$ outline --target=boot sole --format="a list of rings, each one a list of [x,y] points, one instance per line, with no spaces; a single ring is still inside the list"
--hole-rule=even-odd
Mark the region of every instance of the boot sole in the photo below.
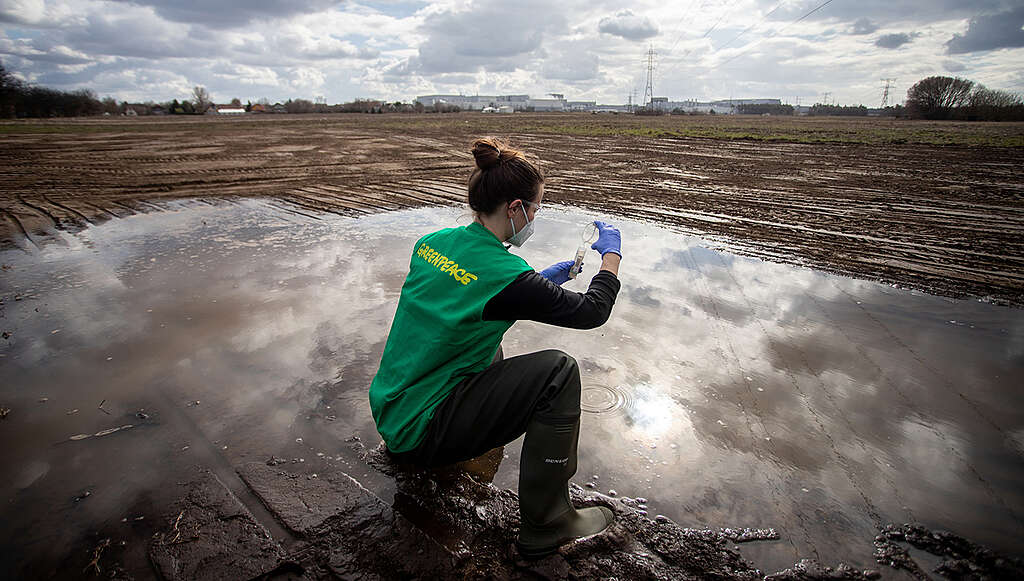
[[[602,529],[592,534],[580,537],[571,537],[562,541],[555,545],[541,548],[525,548],[517,541],[515,544],[517,550],[522,557],[528,560],[536,560],[554,554],[561,547],[572,542],[580,541],[594,537],[603,533],[611,526],[612,522],[610,522]]]

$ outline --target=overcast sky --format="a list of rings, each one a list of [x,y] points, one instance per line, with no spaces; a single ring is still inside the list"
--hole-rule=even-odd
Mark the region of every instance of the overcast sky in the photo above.
[[[1024,93],[1024,0],[638,0],[628,3],[599,0],[477,0],[342,2],[327,0],[0,0],[0,58],[6,68],[33,83],[63,89],[87,88],[128,101],[187,99],[194,85],[206,86],[215,101],[324,97],[331,104],[359,97],[405,100],[431,93],[564,95],[570,99],[624,104],[634,89],[642,100],[646,82],[646,50],[654,48],[654,94],[674,99],[775,98],[807,104],[823,100],[826,91],[838,103],[879,105],[883,78],[895,78],[891,100],[902,101],[910,84],[930,75],[963,76],[992,87]]]

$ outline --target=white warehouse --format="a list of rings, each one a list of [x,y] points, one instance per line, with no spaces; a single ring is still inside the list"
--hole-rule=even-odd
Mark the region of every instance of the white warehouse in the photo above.
[[[481,111],[485,108],[493,108],[497,109],[508,107],[515,111],[567,111],[567,101],[561,97],[534,99],[525,94],[515,95],[440,95],[429,95],[417,96],[415,101],[429,107],[438,104],[456,106],[464,110]]]

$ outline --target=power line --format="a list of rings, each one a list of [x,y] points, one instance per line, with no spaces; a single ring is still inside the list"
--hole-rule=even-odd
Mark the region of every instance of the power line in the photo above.
[[[721,15],[712,27],[708,29],[708,31],[701,37],[702,39],[708,37],[718,26],[729,12],[728,7]]]
[[[836,0],[826,0],[802,16],[786,25],[770,36],[757,41],[749,45],[747,49],[719,64],[711,68],[711,70],[721,67],[748,53],[755,47],[765,40],[772,38],[779,35],[789,27],[802,21],[831,3]]]
[[[681,24],[695,4],[697,0],[691,0],[686,9],[682,14],[674,29],[678,32]],[[683,35],[680,33],[676,38],[676,40],[672,46],[666,54],[666,57],[672,53],[678,44],[681,39]],[[706,0],[702,0],[701,6],[702,6]]]
[[[759,21],[749,26],[729,41],[716,49],[716,52],[724,49],[743,36],[752,29],[764,22],[767,18],[777,11],[786,0],[782,0],[770,11],[763,16]]]
[[[708,37],[718,26],[724,19],[727,14],[729,13],[728,2],[722,3],[726,8],[722,13],[718,20],[699,38],[701,39]],[[669,52],[664,55],[666,59],[675,48],[682,37],[681,33],[673,45]],[[689,48],[680,58],[681,61],[692,52],[694,48]],[[704,2],[700,5],[703,6]]]
[[[718,26],[730,12],[728,1],[722,4],[725,8],[718,19],[700,38],[701,39],[707,38]],[[678,59],[681,61],[687,57],[695,49],[691,48],[684,52],[683,55]],[[681,40],[682,36],[681,34],[672,48],[674,49],[679,40]],[[666,59],[669,55],[665,55]]]

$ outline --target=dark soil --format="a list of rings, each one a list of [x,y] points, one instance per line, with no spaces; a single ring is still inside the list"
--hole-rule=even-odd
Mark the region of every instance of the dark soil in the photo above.
[[[1024,149],[968,143],[1011,143],[1024,132],[1020,124],[900,124],[887,120],[819,120],[812,122],[753,118],[728,120],[694,129],[691,121],[583,115],[519,115],[499,117],[465,113],[451,116],[404,115],[267,116],[233,120],[198,118],[36,123],[4,126],[0,151],[0,247],[45,243],[54,229],[74,231],[93,223],[158,209],[162,200],[187,197],[276,197],[302,213],[331,212],[350,215],[431,204],[461,204],[472,160],[468,152],[470,140],[486,132],[505,136],[540,160],[547,174],[547,200],[650,221],[704,237],[745,254],[868,278],[953,297],[974,296],[1016,306],[1024,305]],[[898,130],[901,142],[921,135],[922,143],[879,143],[878,135]],[[696,134],[742,137],[738,139],[684,137]]]

